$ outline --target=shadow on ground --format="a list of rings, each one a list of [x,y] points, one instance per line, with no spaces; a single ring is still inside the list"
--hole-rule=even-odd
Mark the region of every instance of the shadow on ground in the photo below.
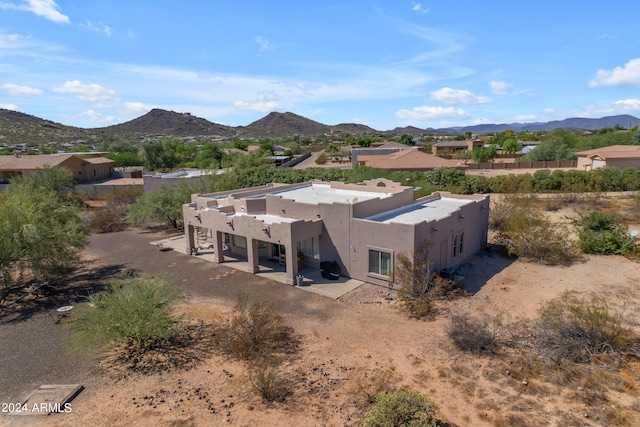
[[[84,267],[67,277],[54,283],[39,285],[32,284],[20,289],[15,293],[9,296],[0,309],[0,325],[25,321],[37,314],[44,314],[52,312],[59,307],[73,305],[85,301],[90,294],[103,290],[108,284],[110,279],[124,272],[126,267],[121,264],[98,266],[92,263],[87,263]]]

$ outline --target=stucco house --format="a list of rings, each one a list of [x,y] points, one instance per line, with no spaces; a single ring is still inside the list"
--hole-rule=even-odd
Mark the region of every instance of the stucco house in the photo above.
[[[82,157],[76,154],[29,155],[21,155],[15,154],[10,156],[0,156],[0,183],[6,183],[14,176],[28,176],[29,174],[46,167],[63,167],[69,169],[77,182],[82,183],[100,180],[110,178],[115,162],[104,157]]]
[[[426,244],[430,245],[430,255],[433,271],[457,267],[484,247],[487,240],[489,200],[487,195],[457,195],[441,192],[417,200],[413,199],[414,189],[381,178],[358,184],[348,184],[336,182],[310,182],[298,184],[273,184],[218,193],[192,195],[192,203],[182,206],[187,239],[187,253],[192,253],[196,246],[199,232],[207,236],[214,253],[214,262],[224,262],[225,253],[247,259],[251,273],[260,272],[260,264],[279,258],[285,267],[287,283],[294,284],[300,267],[319,268],[322,261],[337,262],[343,276],[381,285],[392,284],[395,259],[399,253],[412,254]]]
[[[381,155],[360,155],[357,160],[359,166],[366,166],[391,170],[408,171],[426,171],[441,167],[459,168],[463,167],[458,161],[446,159],[430,154],[414,150],[404,150],[393,153]]]
[[[603,167],[609,167],[626,168],[630,167],[640,169],[640,146],[636,145],[613,145],[611,146],[603,147],[576,153],[578,157],[577,165],[577,169],[582,170],[591,170]]]
[[[465,140],[460,141],[456,140],[443,141],[432,145],[432,152],[434,155],[453,154],[457,152],[466,150],[473,151],[474,148],[483,146],[487,143],[487,139],[483,137],[480,137],[475,139]]]

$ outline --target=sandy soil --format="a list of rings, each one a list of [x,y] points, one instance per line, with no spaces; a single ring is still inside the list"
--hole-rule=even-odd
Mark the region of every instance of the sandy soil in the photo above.
[[[629,373],[632,386],[623,392],[611,388],[605,404],[593,405],[580,398],[582,390],[557,386],[535,377],[533,370],[527,371],[513,365],[513,356],[476,357],[456,351],[446,333],[452,313],[466,313],[476,316],[504,313],[511,319],[534,318],[540,305],[566,292],[624,295],[629,308],[637,314],[640,301],[640,264],[618,256],[590,256],[570,267],[550,267],[505,257],[494,251],[473,257],[465,266],[464,284],[473,296],[443,303],[435,321],[412,321],[400,312],[392,291],[367,284],[336,301],[204,262],[182,254],[161,254],[147,246],[155,236],[129,231],[93,237],[88,252],[95,265],[117,265],[149,272],[167,271],[189,292],[189,301],[180,308],[189,318],[215,324],[229,314],[238,293],[247,293],[251,301],[272,302],[301,340],[300,351],[281,366],[281,375],[290,381],[291,393],[283,403],[267,404],[254,392],[246,365],[212,351],[195,368],[147,376],[121,374],[108,369],[92,376],[87,388],[73,402],[73,412],[40,418],[30,417],[4,419],[5,424],[58,426],[77,425],[195,426],[206,425],[272,426],[357,426],[366,405],[366,395],[377,388],[390,389],[404,388],[428,393],[439,406],[438,417],[447,426],[533,425],[568,426],[615,425],[613,413],[637,413],[640,408],[640,368]],[[561,219],[566,212],[555,213]]]

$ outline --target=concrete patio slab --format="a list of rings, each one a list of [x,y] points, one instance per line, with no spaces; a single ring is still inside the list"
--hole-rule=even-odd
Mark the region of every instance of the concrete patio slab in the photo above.
[[[341,276],[338,280],[331,280],[323,278],[319,269],[308,267],[304,267],[298,273],[303,276],[303,286],[296,286],[296,288],[306,291],[322,295],[330,298],[337,299],[360,286],[365,282]],[[204,261],[214,262],[213,250],[209,248],[203,248],[199,250],[197,255],[191,255],[186,253],[186,244],[185,235],[149,242],[163,251],[174,251],[189,256],[193,256]],[[284,267],[277,263],[265,262],[261,260],[259,273],[254,273],[267,279],[286,284],[286,276]],[[225,255],[225,261],[222,265],[231,268],[246,272],[250,272],[248,262],[245,260]]]

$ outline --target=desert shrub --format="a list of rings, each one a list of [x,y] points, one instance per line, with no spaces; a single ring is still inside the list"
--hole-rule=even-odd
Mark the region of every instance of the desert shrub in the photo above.
[[[626,356],[640,357],[640,337],[632,329],[632,322],[623,309],[615,308],[604,298],[597,296],[583,299],[579,299],[565,292],[561,298],[550,301],[539,310],[540,318],[536,325],[535,335],[537,339],[538,348],[544,356],[547,361],[557,364],[564,360],[568,360],[577,363],[585,363],[599,361],[615,362]]]
[[[295,351],[296,343],[292,328],[285,325],[282,318],[272,306],[256,303],[248,305],[246,297],[242,296],[238,300],[229,321],[221,327],[217,334],[217,338],[222,349],[240,359],[247,360],[270,360],[282,353],[289,353]]]
[[[320,154],[315,161],[315,163],[319,165],[323,165],[326,164],[327,160],[327,156],[324,154]]]
[[[622,222],[620,218],[617,214],[604,212],[592,211],[580,217],[578,221],[579,233],[579,241],[580,249],[586,253],[611,254],[621,254],[632,249],[632,239],[627,232],[627,228]]]
[[[172,337],[184,330],[182,319],[174,313],[174,307],[184,296],[164,279],[156,277],[126,277],[113,281],[107,291],[91,295],[87,304],[79,308],[69,325],[73,332],[73,343],[75,348],[80,349],[93,347],[98,348],[121,345],[132,348],[137,352],[141,353],[167,345]]]
[[[115,210],[114,210],[107,207],[101,208],[87,214],[89,228],[94,231],[100,233],[106,233],[120,231],[124,230],[126,228],[127,224],[126,218],[123,219]]]
[[[402,308],[410,317],[419,319],[435,317],[436,312],[435,300],[450,298],[466,294],[456,288],[454,281],[442,278],[431,271],[430,250],[429,244],[424,244],[413,256],[403,253],[399,253],[396,258],[394,273],[394,282],[399,285],[398,298],[401,302]]]
[[[290,393],[288,383],[276,366],[265,362],[260,363],[251,370],[249,376],[252,388],[265,402],[283,402]]]
[[[497,316],[491,319],[483,319],[473,318],[465,314],[452,316],[450,324],[447,330],[447,334],[457,348],[460,350],[477,354],[488,353],[494,354],[499,350],[500,346],[499,336],[502,325],[502,321],[501,316]]]
[[[536,207],[538,199],[532,196],[509,195],[503,197],[502,201],[495,203],[491,211],[489,225],[496,233],[496,242],[505,246],[509,255],[516,255],[549,265],[568,265],[579,259],[579,255],[566,227],[553,223],[546,218],[540,209]]]
[[[435,413],[438,407],[428,396],[414,391],[399,391],[399,392],[388,394],[378,394],[376,398],[377,403],[366,413],[363,421],[363,425],[369,427],[390,427],[400,426],[423,427],[436,427],[436,422]]]

